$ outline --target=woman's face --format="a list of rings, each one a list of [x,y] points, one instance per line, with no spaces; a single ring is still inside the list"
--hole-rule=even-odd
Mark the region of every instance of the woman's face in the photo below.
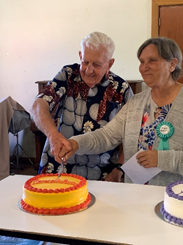
[[[172,79],[171,73],[172,69],[171,66],[171,62],[169,62],[162,58],[158,52],[158,50],[156,46],[152,44],[150,44],[144,48],[139,58],[140,63],[139,68],[139,70],[141,74],[143,79],[147,86],[152,88],[157,86],[160,87],[167,83],[168,79]]]

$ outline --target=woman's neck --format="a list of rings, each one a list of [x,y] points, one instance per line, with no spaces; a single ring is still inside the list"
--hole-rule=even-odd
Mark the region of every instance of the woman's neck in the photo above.
[[[157,88],[152,88],[151,95],[153,100],[157,105],[161,107],[162,106],[169,104],[173,102],[177,96],[178,93],[182,86],[183,85],[177,82],[173,81],[169,86],[160,88],[156,87]]]

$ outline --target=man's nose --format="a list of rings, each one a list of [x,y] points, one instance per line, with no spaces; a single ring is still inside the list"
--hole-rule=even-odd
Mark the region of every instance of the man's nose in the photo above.
[[[90,64],[88,64],[85,71],[87,74],[91,74],[93,71],[93,66]]]

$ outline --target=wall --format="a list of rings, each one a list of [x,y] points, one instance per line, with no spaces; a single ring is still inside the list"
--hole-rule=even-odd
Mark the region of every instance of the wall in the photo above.
[[[0,34],[1,38],[0,55],[0,98],[10,96],[21,104],[28,112],[37,92],[37,85],[34,83],[39,80],[45,80],[53,78],[63,65],[79,62],[78,52],[80,48],[80,40],[89,33],[95,31],[100,31],[105,33],[112,37],[116,45],[116,49],[114,54],[115,62],[112,71],[121,76],[126,80],[141,79],[138,69],[138,61],[136,57],[136,52],[141,43],[151,36],[151,0],[145,0],[76,0],[0,0]],[[34,135],[29,130],[21,131],[21,143],[29,156],[35,156]],[[10,135],[10,145],[11,151],[15,141],[14,136]]]

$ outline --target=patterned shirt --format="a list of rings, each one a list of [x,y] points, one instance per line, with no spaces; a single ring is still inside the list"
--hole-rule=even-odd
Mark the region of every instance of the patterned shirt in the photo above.
[[[148,150],[152,150],[153,145],[156,137],[156,129],[158,124],[164,120],[168,112],[172,105],[172,104],[167,105],[160,107],[158,107],[152,99],[151,95],[149,98],[149,100],[145,108],[144,113],[142,120],[142,122],[139,139],[138,144],[138,149]]]
[[[37,97],[45,99],[48,102],[51,113],[58,102],[59,104],[54,118],[58,128],[58,131],[64,135],[67,139],[75,135],[83,134],[104,126],[114,117],[121,108],[131,97],[133,93],[128,83],[118,76],[111,72],[106,80],[105,76],[100,83],[91,88],[83,81],[80,75],[80,65],[76,64],[70,65],[64,66],[61,71],[57,74],[53,80],[49,82],[45,88],[41,91]],[[67,160],[67,164],[64,168],[64,172],[77,174],[91,180],[95,180],[102,179],[106,173],[111,172],[114,166],[109,162],[116,149],[109,151],[101,154],[87,155],[83,155],[81,156],[76,154],[72,156]],[[59,171],[60,164],[56,162],[50,152],[50,146],[47,139],[42,154],[39,170],[39,173],[55,173]]]

